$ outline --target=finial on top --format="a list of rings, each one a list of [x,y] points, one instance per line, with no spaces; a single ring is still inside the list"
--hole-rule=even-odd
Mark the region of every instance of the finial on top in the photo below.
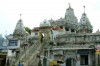
[[[96,33],[100,33],[99,28],[96,32]]]
[[[20,13],[20,21],[21,19],[22,13],[21,15]]]
[[[99,28],[98,31],[99,33]]]
[[[51,19],[52,21],[52,18]]]
[[[71,3],[68,3],[69,7],[71,7],[70,4]]]
[[[83,6],[84,8],[84,14],[85,12],[85,6]]]

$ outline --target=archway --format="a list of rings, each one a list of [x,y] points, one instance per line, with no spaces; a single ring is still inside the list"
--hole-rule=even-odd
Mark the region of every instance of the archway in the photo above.
[[[45,39],[45,42],[47,42],[47,44],[50,38],[49,32],[48,31],[46,32],[41,31],[40,33],[39,31],[39,41],[40,45]]]
[[[72,58],[67,58],[66,61],[66,66],[75,66],[76,64],[76,60]]]
[[[6,62],[6,55],[0,55],[0,66],[5,66]]]

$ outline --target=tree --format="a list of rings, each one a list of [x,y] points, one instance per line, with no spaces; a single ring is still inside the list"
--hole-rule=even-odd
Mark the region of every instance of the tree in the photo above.
[[[25,29],[30,35],[31,33],[31,29],[29,27],[25,27]]]

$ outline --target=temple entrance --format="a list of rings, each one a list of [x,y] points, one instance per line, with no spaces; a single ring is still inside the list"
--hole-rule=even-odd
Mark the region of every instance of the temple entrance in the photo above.
[[[48,42],[50,38],[49,32],[39,32],[39,43],[45,42],[44,41],[48,43]]]
[[[0,55],[0,66],[5,66],[6,62],[6,55]]]
[[[80,55],[80,60],[81,58],[80,63],[82,65],[88,65],[88,55]]]
[[[67,58],[69,59],[66,59],[66,66],[75,66],[76,64],[75,63],[75,59],[71,58]]]

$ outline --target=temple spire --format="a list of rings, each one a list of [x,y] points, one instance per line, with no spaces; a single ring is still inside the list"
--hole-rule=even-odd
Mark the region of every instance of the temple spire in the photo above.
[[[21,15],[20,13],[20,21],[21,19],[22,13]]]
[[[71,7],[69,2],[68,4],[70,9],[70,7]]]
[[[85,12],[85,6],[83,6],[84,8],[84,14]]]

